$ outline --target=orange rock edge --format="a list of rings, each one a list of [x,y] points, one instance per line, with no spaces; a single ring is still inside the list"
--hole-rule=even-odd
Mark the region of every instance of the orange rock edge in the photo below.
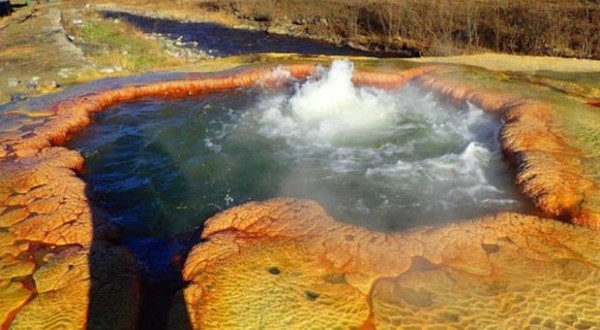
[[[110,225],[92,217],[91,207],[85,193],[85,183],[75,175],[83,166],[84,161],[80,154],[60,146],[73,133],[90,124],[90,115],[116,103],[146,98],[177,98],[258,85],[266,89],[290,82],[290,78],[303,79],[316,72],[316,66],[311,64],[254,68],[209,77],[203,76],[117,88],[53,103],[42,109],[35,109],[40,118],[22,111],[6,112],[0,136],[0,228],[1,253],[3,260],[0,272],[0,316],[3,328],[45,327],[56,324],[72,327],[100,324],[134,327],[138,305],[135,268],[130,256],[121,248],[111,246],[106,240],[113,231]],[[548,114],[552,105],[514,95],[502,94],[444,78],[443,73],[457,68],[441,66],[424,66],[418,68],[394,72],[355,72],[353,83],[392,89],[413,81],[428,89],[459,102],[469,101],[490,112],[500,113],[505,121],[501,137],[503,149],[512,156],[518,166],[517,183],[545,215],[566,217],[576,223],[596,227],[600,224],[599,215],[587,209],[582,200],[597,184],[584,179],[582,165],[571,160],[570,156],[582,154],[579,150],[565,143],[556,132]],[[102,305],[114,300],[115,295],[123,297],[123,304],[114,304],[114,312]],[[355,289],[363,296],[370,286],[357,280]],[[92,317],[96,310],[114,314],[106,319]],[[118,263],[119,273],[107,272],[107,268],[114,269]],[[111,256],[108,261],[93,255]],[[332,230],[341,226],[331,221]],[[369,321],[375,312],[371,305]],[[346,250],[330,252],[344,254]],[[190,271],[186,265],[186,277]],[[312,293],[305,294],[316,299]]]
[[[174,310],[183,312],[172,316],[174,329],[178,320],[188,318],[192,328],[200,329],[308,329],[407,329],[440,328],[466,329],[589,328],[600,325],[599,279],[600,247],[597,243],[597,232],[589,228],[512,213],[504,213],[436,228],[417,228],[406,233],[384,234],[336,222],[316,202],[290,199],[275,199],[270,201],[249,203],[224,211],[208,220],[202,235],[205,242],[194,247],[188,256],[183,277],[191,283],[184,289],[185,307]]]

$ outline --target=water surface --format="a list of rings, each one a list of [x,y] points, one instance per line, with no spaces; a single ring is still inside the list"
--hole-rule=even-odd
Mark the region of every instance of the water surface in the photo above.
[[[261,31],[237,29],[210,22],[185,22],[140,16],[127,13],[115,12],[105,12],[105,17],[124,19],[131,23],[146,33],[159,33],[173,40],[177,40],[184,44],[195,44],[197,48],[215,57],[263,53],[292,53],[312,55],[336,55],[385,57],[386,53],[371,53],[358,50],[345,46],[340,47],[316,40],[272,34]],[[397,54],[391,56],[397,57]]]
[[[246,202],[282,196],[315,199],[337,219],[381,231],[391,231],[473,217],[505,210],[517,210],[523,207],[512,184],[511,174],[502,157],[497,139],[500,122],[470,104],[456,106],[440,101],[433,95],[413,87],[392,91],[356,87],[351,84],[352,63],[341,61],[334,63],[330,71],[324,70],[306,82],[299,82],[291,88],[277,91],[240,90],[175,101],[153,100],[118,105],[97,115],[94,124],[70,142],[72,147],[81,150],[86,160],[84,176],[92,191],[92,198],[129,237],[169,237],[201,227],[206,219],[217,212]]]

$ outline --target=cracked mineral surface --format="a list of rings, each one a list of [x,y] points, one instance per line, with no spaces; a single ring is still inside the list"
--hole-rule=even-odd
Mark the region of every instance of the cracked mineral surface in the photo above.
[[[320,207],[309,201],[278,200],[249,204],[226,211],[209,221],[202,236],[208,241],[197,246],[188,257],[183,276],[192,283],[183,292],[187,306],[175,306],[174,310],[189,315],[192,327],[277,327],[286,324],[315,327],[388,327],[433,325],[518,327],[537,326],[586,328],[598,324],[598,250],[593,229],[600,226],[598,112],[580,100],[492,72],[453,66],[421,66],[411,69],[361,70],[354,75],[353,83],[386,88],[399,88],[409,81],[457,102],[470,102],[501,117],[505,123],[501,133],[501,146],[516,166],[516,184],[536,205],[542,217],[505,213],[435,228],[418,228],[405,233],[384,234],[342,224],[328,217]],[[139,310],[138,280],[131,257],[123,248],[107,243],[115,228],[95,216],[85,193],[86,185],[77,175],[84,163],[79,153],[60,147],[71,133],[89,126],[91,114],[115,103],[150,97],[173,98],[253,86],[269,88],[293,79],[304,79],[315,71],[315,64],[302,64],[280,67],[253,67],[217,74],[181,74],[162,79],[135,82],[105,81],[90,92],[84,88],[63,97],[27,101],[3,108],[0,123],[0,246],[3,261],[0,270],[2,328],[97,327],[135,327]],[[176,325],[182,316],[174,312],[172,320]],[[557,218],[575,223],[560,223]]]

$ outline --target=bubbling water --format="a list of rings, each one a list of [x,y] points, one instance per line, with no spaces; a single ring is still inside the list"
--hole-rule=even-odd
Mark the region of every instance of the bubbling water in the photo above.
[[[87,159],[85,175],[99,201],[117,223],[138,232],[177,234],[201,225],[205,219],[216,212],[244,202],[282,196],[314,199],[320,203],[337,219],[384,231],[467,218],[504,210],[514,210],[523,207],[511,183],[511,174],[504,164],[497,139],[500,123],[471,104],[453,105],[413,86],[387,91],[375,88],[355,86],[352,82],[353,64],[347,61],[334,61],[330,69],[319,69],[316,75],[288,89],[279,91],[247,90],[205,96],[183,101],[146,101],[141,103],[120,105],[97,116],[97,122],[71,143],[82,151]],[[136,111],[124,111],[134,106]]]
[[[432,220],[451,219],[475,216],[484,213],[520,207],[510,183],[510,174],[504,164],[497,139],[500,123],[476,107],[467,103],[460,109],[438,100],[432,93],[423,92],[414,87],[393,91],[354,86],[352,82],[353,64],[348,61],[335,61],[329,70],[321,69],[316,76],[303,83],[296,85],[292,94],[263,94],[259,103],[244,114],[240,126],[249,125],[270,141],[285,141],[285,147],[274,151],[278,158],[290,165],[290,173],[279,185],[279,195],[317,199],[336,214],[362,223],[366,220],[385,230],[403,227],[408,223],[418,224]]]

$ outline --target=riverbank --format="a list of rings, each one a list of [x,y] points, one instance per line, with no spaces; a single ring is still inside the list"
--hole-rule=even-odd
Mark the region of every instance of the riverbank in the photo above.
[[[280,199],[243,205],[215,216],[203,229],[202,240],[187,257],[187,247],[165,257],[160,245],[146,244],[142,248],[175,271],[175,277],[155,284],[144,272],[157,264],[140,262],[135,251],[126,248],[120,219],[109,217],[94,195],[94,185],[81,174],[92,165],[80,150],[64,143],[90,125],[99,125],[96,114],[119,103],[154,99],[166,101],[242,89],[266,89],[307,79],[320,80],[312,75],[339,57],[290,54],[251,54],[219,58],[177,59],[165,45],[120,19],[101,16],[92,6],[83,9],[68,2],[24,8],[9,20],[0,20],[0,40],[9,40],[0,50],[2,76],[9,72],[8,84],[0,83],[0,91],[10,98],[52,93],[46,97],[0,106],[0,231],[2,256],[1,328],[222,328],[232,323],[257,328],[266,323],[275,328],[321,324],[325,327],[364,327],[396,327],[411,322],[418,327],[426,325],[523,327],[540,324],[584,328],[600,322],[596,313],[577,315],[577,311],[596,311],[599,254],[593,242],[600,224],[600,206],[597,128],[599,113],[585,101],[599,94],[598,62],[495,54],[441,58],[401,59],[351,58],[356,68],[347,84],[387,89],[410,83],[446,102],[476,106],[503,120],[498,140],[515,169],[515,183],[537,207],[535,214],[507,213],[428,228],[415,228],[399,234],[386,234],[344,224],[326,215],[324,210],[312,202]],[[153,137],[159,151],[179,157],[181,148],[166,146]],[[175,172],[179,166],[167,167],[160,161],[160,171]],[[179,142],[187,134],[174,129],[173,138]],[[563,297],[558,312],[552,303],[557,295]],[[125,147],[120,141],[107,139],[110,147]],[[323,95],[347,100],[334,90]],[[165,119],[152,112],[152,119],[165,124]],[[398,315],[416,315],[413,319],[392,319]],[[458,64],[427,65],[414,61]],[[52,89],[40,87],[54,80]],[[510,307],[510,319],[501,313]],[[153,174],[135,169],[147,178]],[[163,73],[143,75],[150,70]],[[196,174],[185,179],[200,180]],[[114,186],[127,185],[119,179]],[[128,114],[141,115],[139,109]]]
[[[195,67],[211,66],[211,56],[181,41],[168,36],[146,33],[126,22],[118,19],[104,17],[99,11],[124,12],[137,15],[148,15],[152,18],[176,20],[182,24],[204,22],[217,23],[244,31],[248,29],[258,31],[265,28],[264,22],[247,17],[242,19],[207,5],[197,6],[192,10],[183,10],[188,3],[168,6],[161,3],[145,5],[143,10],[140,5],[103,3],[83,7],[72,2],[62,2],[20,8],[11,16],[0,20],[0,39],[7,41],[0,47],[0,71],[5,78],[0,83],[0,104],[57,91],[64,87],[104,77],[125,76],[144,72],[187,69],[191,70]],[[493,70],[520,72],[533,77],[534,81],[552,85],[588,98],[600,98],[594,73],[600,71],[600,61],[534,56],[523,56],[493,53],[443,57],[424,57],[409,60],[419,62],[446,63],[473,65]],[[315,38],[339,44],[328,30],[317,31],[309,37],[305,32],[298,34],[270,25],[267,32]],[[230,61],[246,62],[254,59],[242,57]]]
[[[366,1],[340,0],[326,2],[311,0],[265,1],[236,1],[182,0],[167,4],[156,1],[144,1],[144,13],[154,12],[193,19],[200,17],[215,19],[227,25],[279,34],[323,40],[338,45],[346,45],[370,52],[391,53],[397,56],[440,56],[470,54],[484,52],[498,52],[525,55],[539,55],[595,59],[600,59],[600,26],[592,23],[600,18],[600,3],[581,0],[554,1],[549,0],[532,3],[522,0],[501,2],[489,0],[476,1],[468,0],[451,1],[445,0],[424,1],[410,0],[398,1],[370,0]],[[135,0],[120,1],[118,6],[127,6],[133,11],[141,4]],[[103,5],[111,6],[111,1],[100,1]]]

